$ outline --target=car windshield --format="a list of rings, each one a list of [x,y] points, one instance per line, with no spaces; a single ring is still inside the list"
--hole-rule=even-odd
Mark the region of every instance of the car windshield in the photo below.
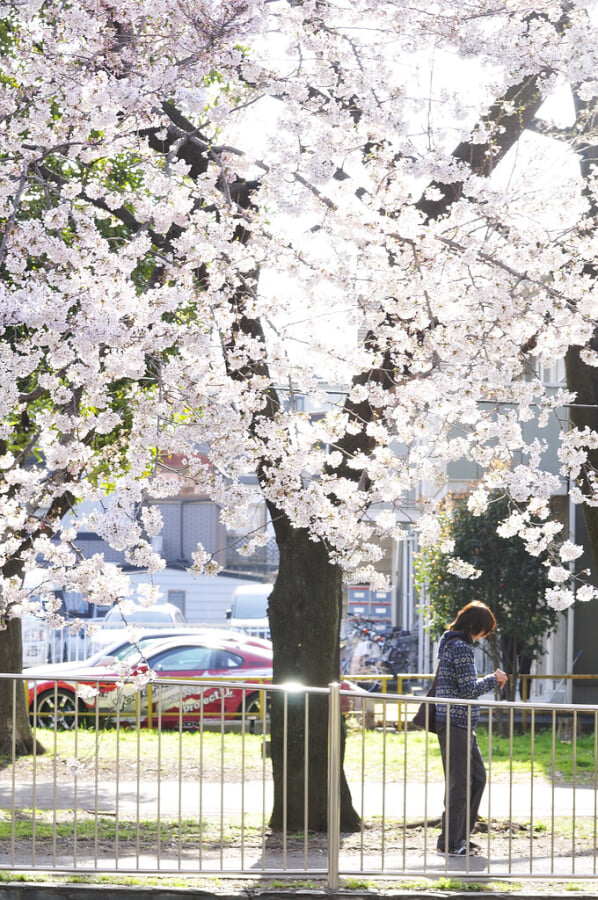
[[[84,661],[84,666],[95,666],[100,664],[104,660],[114,660],[123,661],[132,659],[140,654],[145,656],[148,648],[158,640],[163,640],[162,636],[159,638],[151,636],[139,639],[136,643],[125,642],[113,645],[99,650]]]
[[[137,643],[129,645],[125,645],[117,650],[113,655],[114,656],[121,661],[128,660],[140,654],[145,656],[147,649],[156,641],[151,638],[145,638],[139,640]]]
[[[105,620],[106,625],[112,627],[122,627],[130,623],[157,624],[172,623],[172,617],[168,611],[155,609],[147,609],[135,610],[128,614],[123,615],[120,611],[115,609],[110,611]]]
[[[235,597],[234,606],[234,617],[239,619],[264,618],[267,616],[267,598],[262,595],[253,595],[241,596]]]

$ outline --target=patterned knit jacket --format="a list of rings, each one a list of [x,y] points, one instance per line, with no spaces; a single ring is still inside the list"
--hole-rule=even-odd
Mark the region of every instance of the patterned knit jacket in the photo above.
[[[463,699],[474,699],[494,688],[497,682],[494,673],[479,679],[475,665],[472,641],[459,632],[447,631],[440,640],[438,671],[436,690],[436,697]],[[451,725],[468,728],[468,710],[470,714],[471,729],[475,728],[480,716],[480,707],[451,705],[450,710]],[[446,727],[447,705],[436,702],[437,727]]]

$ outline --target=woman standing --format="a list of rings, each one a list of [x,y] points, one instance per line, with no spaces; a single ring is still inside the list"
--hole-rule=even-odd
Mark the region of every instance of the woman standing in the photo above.
[[[480,712],[478,707],[443,704],[436,702],[437,730],[445,777],[445,805],[437,848],[441,855],[463,856],[478,849],[469,843],[469,835],[476,823],[481,799],[486,782],[486,773],[475,732]],[[493,633],[497,622],[490,609],[481,601],[472,601],[461,610],[440,641],[436,698],[474,699],[498,686],[504,686],[508,676],[500,669],[480,679],[475,666],[473,643]],[[446,720],[450,708],[450,723]]]

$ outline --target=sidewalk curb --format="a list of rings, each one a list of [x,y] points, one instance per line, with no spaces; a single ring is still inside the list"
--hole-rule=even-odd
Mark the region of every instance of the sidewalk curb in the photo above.
[[[392,900],[429,900],[433,898],[449,898],[453,900],[525,900],[546,900],[550,898],[570,898],[573,892],[576,900],[594,900],[598,895],[598,878],[595,891],[568,891],[564,889],[559,892],[491,891],[485,892],[436,890],[431,884],[429,889],[403,890],[341,890],[334,892],[310,889],[247,889],[220,893],[194,888],[180,888],[155,886],[145,887],[108,883],[101,885],[27,883],[14,882],[0,885],[0,900],[106,900],[106,892],[118,896],[119,900],[207,900],[279,900],[283,898],[298,897],[302,900],[320,900],[324,897],[330,900]]]

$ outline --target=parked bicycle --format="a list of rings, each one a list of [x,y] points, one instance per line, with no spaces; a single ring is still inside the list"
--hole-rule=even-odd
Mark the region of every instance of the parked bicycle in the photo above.
[[[382,680],[379,676],[395,676],[415,671],[416,639],[410,632],[397,628],[393,628],[359,617],[355,617],[348,620],[344,639],[342,643],[341,670],[343,675],[360,676],[368,676],[362,681],[357,681],[358,685],[369,692],[377,692],[381,690]]]

